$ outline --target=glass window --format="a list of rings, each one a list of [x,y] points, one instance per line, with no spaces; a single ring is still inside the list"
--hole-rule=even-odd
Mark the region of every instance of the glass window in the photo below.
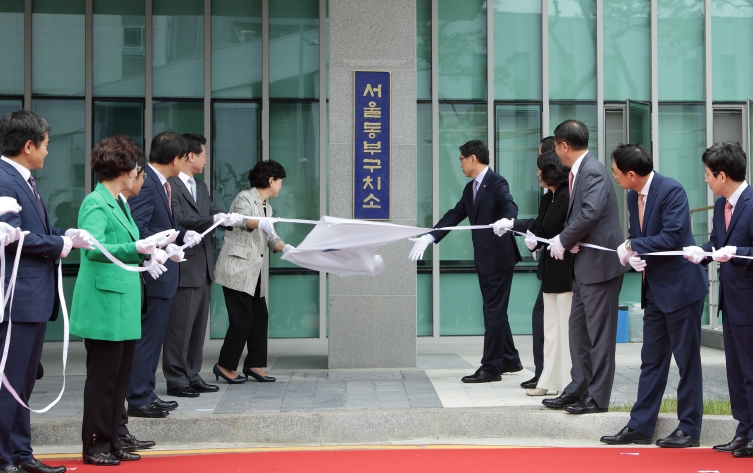
[[[93,7],[93,95],[98,96],[145,96],[145,27],[144,4],[143,0],[95,0]]]
[[[319,274],[301,274],[269,275],[269,338],[319,338]]]
[[[417,276],[417,336],[421,337],[433,335],[433,310],[432,273],[419,273]]]
[[[71,0],[64,2],[52,0],[35,0],[33,4],[32,27],[32,89],[35,94],[84,96],[85,80],[85,0]]]
[[[704,101],[704,0],[658,0],[658,53],[659,101]]]
[[[713,101],[743,101],[753,96],[753,57],[750,53],[750,46],[753,42],[753,4],[746,0],[714,0],[712,4],[712,17],[713,93]]]
[[[561,123],[569,119],[574,119],[585,123],[589,131],[589,150],[595,156],[597,152],[598,137],[596,127],[597,117],[596,104],[565,103],[550,103],[550,135],[554,135],[554,129]]]
[[[483,104],[464,104],[439,104],[439,180],[442,191],[439,196],[440,211],[442,215],[448,210],[453,208],[461,198],[464,188],[470,180],[462,172],[459,161],[459,147],[470,140],[477,139],[487,142],[487,106]],[[460,265],[473,267],[473,248],[470,231],[452,231],[442,240],[440,255],[444,265]],[[467,218],[460,225],[468,225]]]
[[[549,76],[550,98],[564,100],[596,100],[596,9],[595,0],[549,0]]]
[[[0,50],[0,64],[4,65],[3,72],[0,76],[0,94],[15,95],[20,95],[24,93],[24,0],[7,0],[0,3],[0,42],[3,46]]]
[[[179,134],[192,132],[204,135],[203,103],[198,101],[153,101],[153,136],[163,131],[172,131]]]
[[[202,0],[153,0],[153,97],[204,97],[204,21]]]
[[[271,98],[319,98],[319,0],[277,0],[269,3],[269,93]]]
[[[541,82],[542,84],[541,2],[522,2],[518,0],[499,0],[494,2],[494,60],[495,100],[541,100],[542,95]]]
[[[85,193],[85,105],[83,100],[49,100],[35,99],[32,104],[33,110],[47,120],[51,128],[48,150],[49,154],[46,158],[42,169],[33,171],[39,192],[48,211],[51,224],[55,227],[63,229],[77,228],[78,212]],[[75,250],[64,260],[66,264],[79,263],[79,251]]]
[[[704,167],[701,157],[706,148],[705,108],[704,104],[688,105],[659,104],[659,133],[661,137],[659,144],[660,151],[659,172],[675,179],[683,185],[688,196],[690,210],[707,206],[707,186],[704,181]],[[693,233],[696,237],[696,242],[702,244],[708,241],[707,211],[692,212]]]
[[[143,151],[144,149],[144,104],[141,102],[116,102],[94,101],[94,145],[104,138],[117,134],[122,134],[133,138]]]
[[[485,99],[487,95],[487,59],[486,2],[482,0],[465,0],[461,2],[454,0],[438,0],[439,60],[438,68],[439,80],[439,99]]]
[[[213,0],[212,5],[212,96],[226,98],[261,98],[262,68],[262,0]]]
[[[605,100],[623,101],[628,98],[636,100],[651,100],[650,4],[650,0],[604,0],[604,94]]]
[[[424,99],[428,100],[431,99],[431,64],[432,60],[431,37],[432,24],[431,13],[431,0],[416,0],[416,6],[417,28],[417,60],[416,64],[417,74],[417,98],[420,100]]]
[[[417,184],[417,226],[430,229],[433,225],[433,172],[432,127],[431,104],[427,103],[418,103],[417,108],[417,170],[416,174]],[[426,249],[424,258],[418,261],[419,265],[431,266],[433,244]]]
[[[536,158],[540,141],[540,107],[536,105],[497,105],[496,109],[497,139],[495,156],[497,161],[496,171],[508,181],[511,194],[518,207],[518,218],[527,219],[536,217],[538,212],[541,190],[537,176]],[[515,238],[525,262],[536,265],[522,238]]]
[[[9,112],[13,111],[22,110],[22,100],[0,100],[0,118]]]

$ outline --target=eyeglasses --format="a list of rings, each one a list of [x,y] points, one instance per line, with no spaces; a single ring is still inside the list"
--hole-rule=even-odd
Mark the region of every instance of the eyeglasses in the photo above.
[[[714,172],[709,172],[708,170],[704,170],[704,174],[706,178],[714,177],[718,177],[716,176],[722,171]]]
[[[459,159],[461,162],[469,157],[467,156],[462,156],[462,154],[459,158]]]

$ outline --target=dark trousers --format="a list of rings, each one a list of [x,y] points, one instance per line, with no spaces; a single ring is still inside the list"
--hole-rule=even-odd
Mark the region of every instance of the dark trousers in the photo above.
[[[168,388],[174,388],[190,384],[199,384],[204,381],[199,374],[203,360],[203,349],[208,317],[211,291],[211,281],[207,275],[205,285],[197,287],[179,287],[173,299],[172,307],[163,346],[163,354],[162,365]]]
[[[483,301],[484,323],[485,328],[483,354],[481,361],[481,369],[494,374],[499,374],[503,366],[520,366],[519,354],[515,347],[510,328],[507,311],[513,274],[513,268],[499,273],[488,275],[478,274],[479,282]]]
[[[16,322],[12,324],[10,345],[4,373],[10,384],[27,405],[35,384],[37,371],[41,357],[46,327],[46,322],[33,323]],[[34,459],[31,447],[30,411],[19,405],[5,387],[1,387],[0,395],[0,469],[12,463],[16,465],[24,465]],[[0,326],[0,347],[4,347],[8,326],[8,322],[3,322]]]
[[[540,377],[544,367],[544,314],[543,291],[541,287],[532,311],[532,347],[535,370],[535,377],[538,378]]]
[[[614,379],[618,301],[624,275],[620,274],[617,278],[594,284],[585,284],[574,280],[572,307],[569,323],[569,334],[570,352],[572,361],[571,382],[563,391],[579,397],[589,393],[599,407],[606,408],[609,404]]]
[[[84,391],[84,405],[82,431],[83,453],[89,455],[120,450],[122,447],[119,440],[118,434],[128,383],[130,377],[136,340],[120,341],[109,341],[85,339],[87,376]]]
[[[753,438],[753,325],[737,325],[729,322],[726,309],[722,300],[722,318],[728,387],[733,418],[738,421],[736,437]]]
[[[243,368],[262,367],[267,366],[268,318],[268,312],[265,298],[260,296],[260,282],[257,282],[256,290],[254,297],[242,291],[238,291],[222,286],[228,313],[229,325],[219,356],[218,365],[233,371],[237,370],[239,361],[245,345],[248,352],[243,364]]]
[[[704,299],[702,298],[674,312],[665,313],[658,308],[648,286],[644,286],[645,304],[643,322],[643,345],[641,353],[641,371],[639,382],[637,400],[631,411],[631,419],[627,426],[647,436],[653,436],[663,395],[666,387],[671,360],[673,354],[680,371],[680,380],[677,388],[679,429],[695,438],[700,439],[703,408],[702,372],[700,352],[701,321]]]

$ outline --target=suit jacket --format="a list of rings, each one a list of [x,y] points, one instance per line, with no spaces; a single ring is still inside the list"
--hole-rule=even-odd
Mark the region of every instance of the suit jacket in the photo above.
[[[141,282],[139,273],[125,271],[109,261],[99,249],[83,250],[80,267],[74,290],[70,316],[70,330],[72,334],[89,339],[114,341],[133,340],[141,338]],[[138,229],[125,205],[125,212],[105,187],[99,182],[94,191],[83,200],[78,219],[78,227],[86,230],[112,254],[124,263],[135,266],[144,259],[136,250],[135,242],[139,239]]]
[[[537,218],[533,219],[514,219],[513,230],[523,232],[529,230],[536,236],[549,239],[561,233],[566,220],[569,200],[567,185],[562,185],[553,192],[547,193],[542,197]],[[574,255],[568,251],[565,255],[563,260],[558,260],[552,257],[548,251],[544,250],[541,254],[539,266],[542,270],[542,289],[544,293],[557,293],[572,292],[572,276]],[[536,249],[546,246],[542,243],[538,244]]]
[[[682,250],[683,247],[696,245],[692,232],[687,195],[684,189],[677,181],[654,172],[644,209],[643,227],[641,231],[638,215],[638,192],[631,189],[628,193],[627,202],[629,213],[629,236],[633,250],[642,253]],[[652,256],[643,256],[647,263],[645,274],[647,284],[651,286],[651,293],[659,309],[664,312],[673,312],[705,297],[709,289],[708,279],[703,268],[682,257]]]
[[[207,187],[204,182],[196,180],[196,201],[192,196],[189,189],[180,177],[172,177],[168,179],[172,187],[172,203],[173,215],[178,225],[186,229],[202,233],[214,224],[213,215],[223,212],[211,202]],[[200,287],[205,285],[208,274],[210,280],[214,282],[214,258],[212,240],[212,232],[206,235],[200,244],[184,250],[186,261],[180,263],[180,270],[179,287]]]
[[[727,246],[737,246],[736,255],[753,256],[753,190],[749,185],[741,194],[733,210],[729,228],[725,231],[724,210],[726,199],[721,197],[716,200],[714,208],[712,231],[710,235],[710,240],[702,247],[707,252]],[[753,325],[753,313],[750,295],[753,290],[753,260],[738,258],[733,258],[729,261],[720,265],[720,298],[719,309],[724,312],[723,316],[731,323],[735,325]],[[706,263],[711,260],[707,258]]]
[[[491,224],[502,218],[513,218],[517,216],[518,209],[509,191],[509,185],[503,177],[489,168],[478,188],[475,203],[472,188],[474,180],[470,181],[465,187],[461,198],[454,208],[447,212],[433,228],[438,228],[456,226],[467,217],[471,225],[480,225]],[[480,230],[472,230],[472,237],[476,270],[483,275],[495,274],[514,267],[522,259],[513,235],[509,232],[500,237],[496,236],[491,228]],[[431,231],[436,243],[440,242],[450,231]]]
[[[237,291],[241,291],[253,295],[263,267],[263,260],[267,253],[267,248],[272,251],[281,238],[269,239],[262,230],[246,230],[245,223],[235,231],[225,233],[223,246],[217,261],[217,265],[215,273],[215,282],[221,285]],[[262,205],[262,201],[256,188],[239,192],[233,201],[230,208],[230,212],[248,216],[265,216]],[[260,295],[266,296],[268,274],[262,274],[261,283]],[[272,217],[272,208],[268,201],[266,217]]]
[[[179,230],[178,244],[182,244],[182,239],[186,230],[177,225],[168,203],[164,187],[150,166],[146,166],[143,186],[138,195],[131,197],[128,201],[133,219],[138,227],[141,240],[159,232],[171,229]],[[178,263],[168,260],[165,264],[167,271],[156,280],[147,275],[144,279],[148,297],[170,298],[174,296],[179,282],[179,274]],[[171,184],[171,193],[175,192]]]
[[[17,214],[9,213],[0,216],[1,221],[30,232],[25,238],[17,274],[14,298],[19,303],[13,304],[12,317],[13,322],[44,322],[57,319],[59,301],[57,293],[57,274],[54,263],[60,257],[64,244],[62,237],[66,231],[52,227],[46,207],[43,215],[38,206],[37,201],[28,183],[12,165],[0,159],[0,196],[14,197],[23,209]],[[6,265],[5,283],[7,287],[11,274],[17,246],[17,241],[5,247]]]
[[[608,248],[615,249],[623,242],[622,237],[616,195],[605,166],[588,152],[582,160],[573,184],[573,190],[569,202],[567,221],[560,237],[561,244],[569,250],[579,242],[588,243]],[[585,284],[593,284],[610,280],[624,273],[628,268],[623,267],[614,253],[606,251],[581,247],[579,253],[574,256],[574,278]]]

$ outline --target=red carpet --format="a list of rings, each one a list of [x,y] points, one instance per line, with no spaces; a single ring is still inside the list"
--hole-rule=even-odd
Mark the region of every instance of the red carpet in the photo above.
[[[116,467],[103,469],[115,473],[198,472],[296,472],[331,473],[350,472],[367,473],[399,472],[414,473],[473,472],[578,473],[590,472],[641,473],[647,472],[678,473],[716,472],[721,473],[753,471],[753,459],[738,459],[729,454],[715,452],[709,448],[678,450],[651,448],[616,449],[612,448],[433,448],[331,451],[285,451],[165,456],[161,457],[149,456],[135,462],[125,462]],[[43,459],[45,463],[53,465],[63,464],[77,473],[102,472],[103,468],[84,464],[79,460],[61,460]]]

